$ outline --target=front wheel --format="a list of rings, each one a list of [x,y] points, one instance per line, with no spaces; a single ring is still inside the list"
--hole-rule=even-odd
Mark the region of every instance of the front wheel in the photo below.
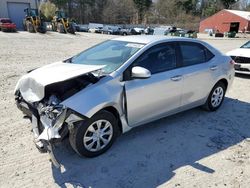
[[[214,111],[218,109],[221,106],[224,99],[225,94],[226,90],[226,87],[224,83],[220,82],[218,82],[213,88],[210,93],[206,102],[205,107],[206,109],[210,111]]]
[[[74,127],[74,129],[70,131],[69,140],[72,147],[79,155],[89,157],[94,157],[99,155],[103,153],[109,149],[115,140],[118,134],[119,128],[118,130],[118,125],[116,117],[111,113],[107,111],[101,111],[96,114],[90,119],[79,123],[79,124]]]

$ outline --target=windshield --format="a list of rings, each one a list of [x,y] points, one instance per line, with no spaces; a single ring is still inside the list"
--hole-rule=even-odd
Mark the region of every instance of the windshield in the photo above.
[[[70,63],[78,64],[91,65],[106,65],[102,70],[103,74],[108,74],[116,70],[141,48],[144,46],[143,44],[133,43],[121,41],[109,40],[93,47],[85,51],[84,51],[70,59]]]
[[[30,15],[33,17],[37,16],[38,14],[36,9],[31,9],[30,11]]]
[[[62,11],[58,11],[58,17],[61,18],[66,18],[67,17],[65,12]]]
[[[250,41],[249,41],[242,46],[239,48],[250,48]]]

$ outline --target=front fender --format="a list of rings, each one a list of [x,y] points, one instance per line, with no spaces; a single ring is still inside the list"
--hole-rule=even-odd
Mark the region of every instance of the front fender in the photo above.
[[[112,106],[112,107],[116,108],[119,114],[121,115],[124,113],[123,106],[123,87],[122,82],[119,81],[119,79],[104,79],[105,80],[101,80],[95,84],[92,85],[85,88],[79,92],[62,102],[63,105],[89,118],[90,118],[97,112],[106,107]]]

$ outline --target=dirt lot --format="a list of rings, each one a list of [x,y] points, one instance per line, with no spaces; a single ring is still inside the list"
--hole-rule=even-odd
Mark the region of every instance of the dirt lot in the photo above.
[[[62,164],[62,169],[55,169],[48,160],[48,154],[40,154],[33,144],[30,122],[22,118],[22,114],[14,105],[13,91],[18,78],[28,70],[69,57],[87,48],[112,36],[83,33],[75,36],[51,33],[45,35],[24,33],[8,34],[0,32],[0,154],[0,187],[71,187],[76,186],[81,187],[106,188],[117,187],[121,188],[140,187],[219,187],[248,188],[250,184],[250,83],[250,77],[244,76],[236,77],[233,86],[226,96],[224,104],[217,112],[209,113],[198,108],[163,119],[135,129],[120,137],[109,151],[103,155],[93,159],[81,158],[72,151],[67,140],[56,148],[56,156]],[[210,43],[224,52],[240,46],[246,39],[223,40],[205,39]]]

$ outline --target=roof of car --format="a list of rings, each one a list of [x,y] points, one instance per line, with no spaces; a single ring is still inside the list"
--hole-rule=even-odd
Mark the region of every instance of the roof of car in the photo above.
[[[165,41],[166,39],[173,40],[183,40],[181,39],[188,40],[192,40],[192,39],[176,37],[170,37],[162,35],[138,35],[140,36],[136,35],[138,36],[128,36],[111,39],[114,40],[123,41],[137,43],[148,44],[154,42],[161,41]]]

